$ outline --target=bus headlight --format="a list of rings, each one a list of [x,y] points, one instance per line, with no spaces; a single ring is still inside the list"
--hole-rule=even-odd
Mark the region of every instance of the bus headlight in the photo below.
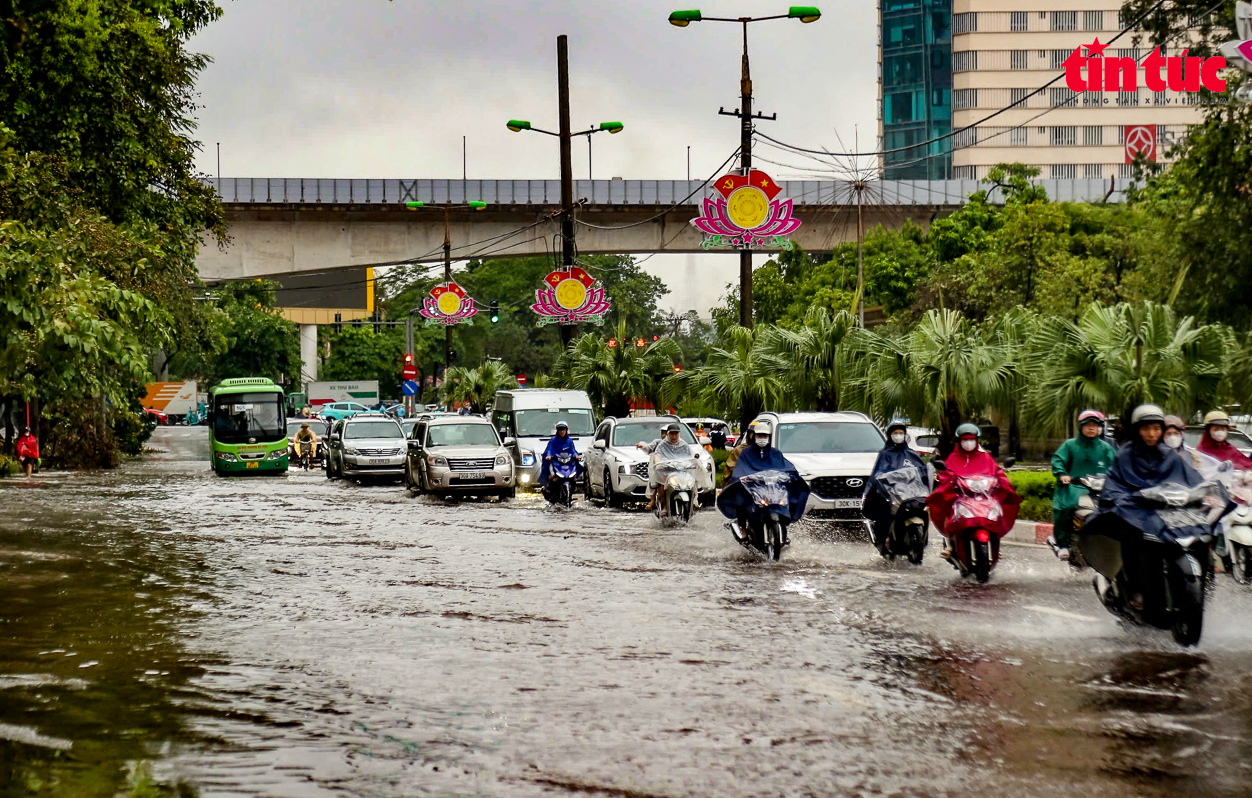
[[[225,462],[237,462],[238,458],[232,453],[228,452],[216,452],[216,458]]]
[[[266,459],[269,460],[277,460],[283,457],[287,456],[288,452],[285,450],[276,450],[269,453]]]

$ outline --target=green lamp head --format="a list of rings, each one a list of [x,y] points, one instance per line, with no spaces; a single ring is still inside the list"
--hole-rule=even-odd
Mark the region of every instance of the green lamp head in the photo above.
[[[487,206],[487,202],[477,201],[469,201],[467,204],[470,209],[477,210],[482,210]]]
[[[788,18],[798,19],[803,23],[810,23],[816,21],[821,17],[821,13],[818,8],[809,6],[793,6],[789,8]]]
[[[607,131],[613,134],[620,133],[624,128],[623,123],[614,121],[615,122],[604,122],[600,123],[599,128],[600,131]]]
[[[409,201],[405,203],[407,209],[415,209],[424,207],[424,203],[420,201]]]
[[[505,125],[513,132],[520,132],[524,130],[531,130],[531,123],[525,120],[511,119]]]
[[[702,20],[702,15],[700,10],[679,10],[671,12],[668,18],[669,24],[679,27],[686,27],[692,22],[697,22]]]

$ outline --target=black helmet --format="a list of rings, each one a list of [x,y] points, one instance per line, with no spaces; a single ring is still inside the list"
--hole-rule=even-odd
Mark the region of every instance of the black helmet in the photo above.
[[[680,430],[679,424],[671,422],[663,427],[662,430],[665,433],[678,433]]]

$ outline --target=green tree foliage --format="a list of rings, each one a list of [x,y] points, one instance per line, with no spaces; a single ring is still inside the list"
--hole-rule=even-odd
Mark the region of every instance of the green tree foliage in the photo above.
[[[384,327],[380,333],[375,333],[372,325],[366,324],[362,326],[345,326],[340,333],[328,332],[330,354],[319,367],[319,379],[329,381],[378,380],[380,396],[396,397],[402,378],[404,347],[404,330],[400,327]]]
[[[476,368],[463,368],[455,367],[449,371],[449,379],[444,383],[442,392],[446,402],[450,406],[455,403],[469,402],[474,412],[481,413],[494,404],[495,395],[500,390],[516,387],[515,377],[509,366],[497,361],[489,361]]]
[[[627,416],[633,399],[647,399],[657,407],[662,407],[662,385],[664,380],[672,375],[675,363],[682,353],[677,343],[666,337],[640,347],[635,346],[623,319],[609,334],[588,333],[575,340],[553,367],[550,381],[561,387],[585,390],[595,406],[610,416]]]
[[[724,331],[719,344],[712,348],[704,366],[674,374],[665,385],[666,404],[676,404],[678,399],[693,395],[705,406],[730,419],[738,419],[743,429],[759,413],[768,409],[787,409],[792,406],[786,379],[782,375],[787,369],[764,350],[763,340],[769,327],[755,327],[751,329],[735,326]]]
[[[299,388],[301,360],[297,325],[284,319],[276,308],[276,283],[254,280],[227,283],[214,289],[219,297],[216,311],[219,315],[214,326],[221,334],[220,351],[204,364],[203,378],[212,385],[226,378],[250,377],[267,377],[291,389]]]

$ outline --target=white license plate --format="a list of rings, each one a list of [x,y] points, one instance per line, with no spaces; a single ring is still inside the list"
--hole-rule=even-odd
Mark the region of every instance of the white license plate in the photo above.
[[[486,476],[485,472],[477,471],[479,472],[458,472],[457,477],[464,479],[482,479]]]
[[[389,465],[390,461],[385,458],[377,458],[375,459],[370,459],[369,462],[370,465]]]
[[[862,507],[862,503],[861,499],[834,499],[834,507],[837,509],[859,509]]]

